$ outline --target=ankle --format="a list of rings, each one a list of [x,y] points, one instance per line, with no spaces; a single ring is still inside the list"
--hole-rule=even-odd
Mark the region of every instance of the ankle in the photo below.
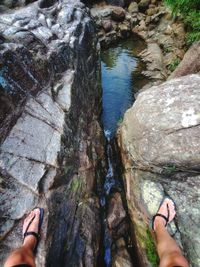
[[[36,245],[36,241],[35,240],[32,236],[29,236],[25,238],[22,246],[23,248],[33,251]]]
[[[156,217],[154,221],[154,229],[155,231],[160,228],[165,228],[166,222],[164,219],[165,218],[160,217]]]

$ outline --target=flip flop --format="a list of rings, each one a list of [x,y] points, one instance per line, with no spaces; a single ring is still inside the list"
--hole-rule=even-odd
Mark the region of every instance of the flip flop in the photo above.
[[[39,208],[40,212],[39,222],[38,227],[38,231],[37,233],[33,231],[31,231],[29,232],[28,230],[35,217],[35,216],[33,217],[27,226],[27,227],[23,235],[23,241],[27,236],[31,235],[35,237],[37,241],[36,244],[36,245],[34,249],[34,253],[36,253],[38,244],[39,242],[40,236],[40,232],[44,217],[44,210],[43,208]]]
[[[151,223],[151,227],[153,231],[155,231],[154,224],[155,218],[158,217],[162,217],[165,221],[165,228],[169,222],[170,223],[173,219],[171,220],[169,220],[170,216],[170,211],[167,203],[167,217],[164,215],[158,212],[160,208],[163,204],[166,199],[170,199],[168,200],[172,201],[173,205],[174,205],[174,209],[176,210],[176,206],[175,203],[172,198],[171,198],[167,196],[165,196],[161,202],[161,203],[156,214],[153,217]]]

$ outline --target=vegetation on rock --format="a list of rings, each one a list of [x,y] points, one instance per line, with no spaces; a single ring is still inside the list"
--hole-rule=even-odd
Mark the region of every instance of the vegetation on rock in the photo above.
[[[179,64],[181,60],[179,58],[175,58],[175,59],[171,61],[169,65],[166,67],[172,72],[173,72]]]
[[[156,248],[150,231],[151,230],[147,229],[146,234],[148,238],[146,240],[146,251],[148,260],[149,260],[153,267],[157,267],[158,265],[159,260],[158,255],[156,252]]]
[[[165,3],[171,8],[174,15],[181,15],[185,22],[188,27],[187,42],[189,45],[196,41],[200,40],[200,0],[165,0]]]

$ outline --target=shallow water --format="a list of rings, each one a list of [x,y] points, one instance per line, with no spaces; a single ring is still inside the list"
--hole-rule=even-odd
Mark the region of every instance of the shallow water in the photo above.
[[[145,47],[144,42],[140,40],[131,39],[123,41],[115,47],[112,47],[106,50],[102,51],[101,56],[102,79],[103,97],[103,111],[102,118],[104,129],[105,134],[108,139],[111,139],[114,135],[118,125],[121,121],[126,110],[132,106],[134,99],[134,92],[141,88],[143,84],[145,84],[143,80],[138,81],[134,74],[137,70],[141,63],[137,57],[138,53],[142,51]]]

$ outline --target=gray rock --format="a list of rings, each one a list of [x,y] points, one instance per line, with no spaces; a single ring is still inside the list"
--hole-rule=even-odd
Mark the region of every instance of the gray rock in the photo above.
[[[1,266],[9,252],[22,244],[21,236],[23,219],[36,205],[45,208],[45,218],[42,229],[42,239],[39,246],[36,261],[36,266],[62,266],[64,262],[69,263],[73,266],[95,266],[99,249],[99,233],[101,232],[99,220],[99,201],[96,195],[95,180],[99,173],[96,167],[102,165],[100,176],[104,177],[103,170],[104,155],[102,142],[103,135],[97,120],[100,113],[101,90],[99,86],[99,48],[93,23],[85,6],[78,0],[49,1],[41,0],[26,7],[9,10],[9,13],[1,13],[0,30],[0,100],[0,127],[1,131],[0,140],[1,144],[0,155],[0,263]]]
[[[124,9],[119,7],[115,7],[115,9],[114,7],[111,14],[111,18],[115,21],[123,21],[125,17],[125,11]]]
[[[129,5],[128,10],[131,14],[132,13],[138,12],[138,4],[135,2],[133,2]]]
[[[0,158],[0,167],[4,170],[6,170],[7,174],[16,179],[18,182],[32,190],[38,193],[39,185],[39,183],[46,171],[45,169],[45,165],[41,163],[36,162],[32,160],[27,159],[24,157],[20,157],[13,155],[9,153],[1,153]]]
[[[164,80],[166,77],[167,76],[165,67],[164,66],[163,56],[162,51],[157,43],[148,43],[147,49],[146,49],[140,53],[140,55],[144,63],[145,61],[146,65],[146,69],[148,69],[144,71],[143,74],[153,79],[162,80]]]
[[[103,20],[102,22],[102,26],[105,31],[106,32],[107,32],[111,31],[113,27],[111,21],[109,20]]]
[[[150,0],[141,0],[138,5],[140,11],[143,12],[147,10],[145,9],[148,9],[150,2]]]
[[[149,16],[155,15],[158,11],[158,9],[156,8],[149,8],[148,10],[147,8],[146,14]]]
[[[57,94],[56,101],[59,105],[65,112],[68,111],[71,105],[71,86],[73,85],[74,77],[74,71],[69,71],[64,75],[63,79],[63,83],[61,85],[61,89],[59,88],[56,89],[60,89],[55,93]]]
[[[138,98],[132,108],[126,112],[124,121],[121,130],[121,145],[126,153],[124,157],[124,164],[127,171],[125,176],[127,197],[129,201],[129,209],[135,225],[137,225],[136,238],[142,255],[146,258],[146,253],[143,249],[145,245],[149,243],[149,236],[145,235],[146,227],[157,210],[160,202],[166,193],[176,202],[177,211],[176,226],[174,223],[170,225],[168,230],[175,235],[176,240],[184,252],[191,265],[196,267],[199,266],[199,257],[197,251],[199,251],[199,224],[200,220],[199,207],[200,190],[198,170],[199,158],[198,134],[200,130],[199,125],[199,117],[198,113],[199,107],[199,87],[200,75],[189,75],[184,77],[167,82],[159,86],[155,86],[139,94]],[[130,164],[134,164],[134,170],[131,169]],[[137,168],[145,170],[140,172]],[[148,172],[153,170],[154,174]]]
[[[122,220],[126,217],[126,213],[124,209],[120,193],[115,193],[109,202],[108,214],[107,218],[108,224],[110,229],[113,229],[119,225]]]
[[[109,6],[107,7],[95,7],[90,9],[91,14],[94,18],[101,17],[99,18],[103,17],[107,17],[111,15],[113,8],[114,7]]]
[[[59,152],[61,143],[60,142],[61,133],[54,129],[45,122],[32,116],[28,114],[24,114],[18,121],[2,145],[2,151],[8,153],[24,158],[26,158],[48,164],[52,166],[57,166],[57,153]]]
[[[54,129],[61,133],[62,133],[63,126],[64,122],[64,113],[60,106],[59,106],[57,102],[52,99],[51,92],[43,92],[39,94],[38,95],[36,99],[30,99],[27,103],[26,107],[25,108],[25,112],[29,114],[29,115],[42,121],[50,126]],[[59,100],[64,93],[65,98],[65,104],[70,101],[70,95],[72,83],[66,78],[66,79],[61,90],[59,90]],[[66,86],[68,89],[68,96],[66,92],[67,91]],[[65,109],[67,109],[67,105],[66,104]],[[72,75],[73,71],[72,73],[69,73]]]
[[[126,247],[125,240],[124,242],[123,238],[120,238],[116,243],[117,248],[117,252],[112,254],[113,259],[112,263],[112,267],[132,267],[133,265],[129,254]]]
[[[37,195],[30,191],[28,187],[19,183],[15,180],[5,175],[1,175],[0,181],[1,191],[0,200],[1,204],[0,209],[1,214],[0,233],[1,240],[3,240],[10,232],[16,224],[16,221],[20,220],[23,216],[35,206],[37,205]],[[0,261],[5,260],[5,255],[2,251],[0,254]],[[18,240],[19,243],[22,240]]]
[[[174,164],[177,168],[184,169],[193,169],[198,168],[200,159],[199,156],[198,136],[200,119],[198,114],[199,106],[199,85],[200,77],[197,75],[192,75],[170,81],[158,86],[153,87],[141,93],[138,97],[132,108],[125,114],[124,124],[122,126],[122,133],[124,141],[128,147],[132,158],[137,164],[148,167],[149,166],[158,166],[162,167]],[[149,110],[151,110],[151,117],[149,117]]]

